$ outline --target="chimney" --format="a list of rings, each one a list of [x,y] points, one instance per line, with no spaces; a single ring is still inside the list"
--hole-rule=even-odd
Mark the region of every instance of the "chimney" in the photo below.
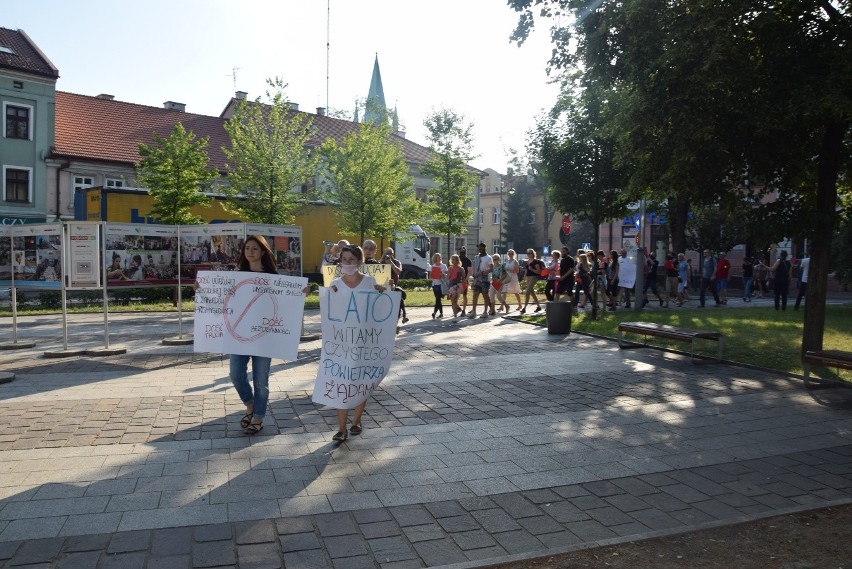
[[[236,91],[235,96],[236,100],[246,100],[247,96],[247,92],[241,91]]]
[[[174,110],[184,112],[186,105],[182,103],[171,101],[167,101],[163,103],[164,109]]]
[[[297,103],[290,101],[286,101],[285,103],[291,110],[298,111],[299,107],[298,103]]]
[[[324,107],[317,107],[316,110],[316,114],[319,116],[325,116],[326,114],[326,108]]]
[[[402,129],[395,131],[393,134],[401,138],[405,139],[406,137],[406,131]]]
[[[112,101],[113,99],[114,101],[114,95],[108,94],[100,94],[95,97],[95,98]]]

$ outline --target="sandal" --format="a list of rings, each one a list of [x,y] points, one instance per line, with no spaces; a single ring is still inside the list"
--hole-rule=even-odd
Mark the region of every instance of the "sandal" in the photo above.
[[[345,431],[340,431],[336,433],[335,434],[332,438],[333,441],[337,441],[342,442],[346,440],[348,435],[346,431],[344,430]]]
[[[354,425],[354,424],[350,427],[349,432],[349,434],[353,435],[353,436],[362,434],[362,426],[360,425]]]
[[[239,423],[240,427],[244,429],[248,428],[251,424],[252,418],[253,418],[253,414],[246,413],[244,416],[240,421]]]
[[[244,433],[248,435],[253,435],[259,433],[263,428],[263,423],[251,423],[244,429]]]

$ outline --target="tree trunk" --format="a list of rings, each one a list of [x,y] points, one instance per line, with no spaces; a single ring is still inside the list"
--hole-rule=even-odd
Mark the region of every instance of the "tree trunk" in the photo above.
[[[849,123],[842,122],[827,125],[823,138],[817,169],[817,183],[816,218],[818,222],[813,229],[810,251],[810,262],[805,300],[804,320],[802,342],[802,354],[809,350],[821,350],[823,345],[829,261],[831,244],[837,216],[837,177],[839,172],[841,151],[844,137],[849,127]]]
[[[670,208],[670,214],[672,217],[669,221],[672,243],[672,252],[676,254],[687,250],[686,235],[686,226],[689,209],[689,203],[687,198],[678,196],[673,199],[674,202]]]

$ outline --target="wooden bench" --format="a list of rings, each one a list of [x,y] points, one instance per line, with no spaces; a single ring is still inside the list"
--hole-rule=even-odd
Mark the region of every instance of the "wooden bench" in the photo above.
[[[686,342],[690,344],[690,352],[693,364],[695,363],[694,344],[695,339],[705,339],[717,342],[718,348],[716,361],[720,362],[722,358],[723,344],[723,337],[721,333],[713,331],[699,330],[680,328],[668,325],[646,322],[623,322],[618,325],[619,341],[619,347],[623,349],[629,347],[636,347],[641,345],[624,342],[623,336],[625,332],[640,334],[646,337],[643,346],[647,346],[647,338],[650,336]]]
[[[852,352],[846,352],[838,350],[825,350],[821,351],[806,351],[802,358],[804,374],[804,382],[806,387],[811,388],[815,386],[810,382],[811,365],[841,369],[852,370]]]

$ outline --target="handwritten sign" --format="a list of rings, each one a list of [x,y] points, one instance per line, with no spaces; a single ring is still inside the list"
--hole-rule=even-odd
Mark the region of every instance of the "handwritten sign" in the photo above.
[[[323,288],[320,292],[322,343],[319,366],[313,394],[313,402],[340,409],[351,409],[364,402],[387,374],[391,366],[401,293],[397,292],[380,292],[374,290],[341,288],[336,292],[329,288]]]
[[[307,284],[307,278],[251,272],[231,271],[199,271],[196,278],[198,286],[195,294],[194,351],[246,355],[257,355],[293,361],[297,359],[304,309],[304,298],[302,290]]]
[[[361,273],[375,277],[376,284],[387,287],[391,277],[391,269],[392,265],[388,264],[362,264],[359,269]],[[323,285],[328,288],[334,279],[342,276],[339,265],[327,265],[322,267],[323,275]]]

